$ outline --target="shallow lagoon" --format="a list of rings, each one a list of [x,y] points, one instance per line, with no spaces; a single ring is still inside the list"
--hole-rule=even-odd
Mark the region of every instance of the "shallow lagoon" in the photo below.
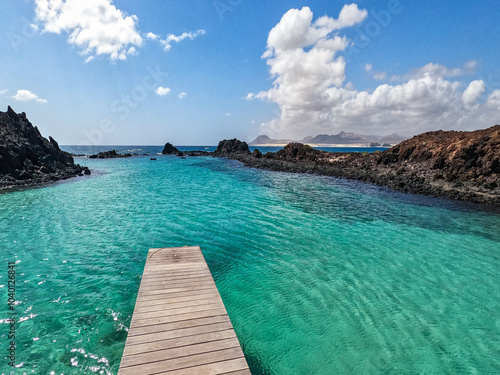
[[[36,189],[0,195],[0,251],[4,271],[0,270],[0,311],[2,344],[7,335],[7,261],[16,261],[17,301],[16,333],[18,373],[53,374],[117,373],[147,251],[153,247],[200,245],[207,260],[250,365],[254,374],[362,374],[366,373],[439,374],[500,373],[500,214],[474,205],[396,193],[370,185],[326,177],[269,172],[246,168],[231,159],[159,157],[155,162],[146,157],[110,160],[77,160],[95,170],[92,177]],[[3,374],[11,371],[5,358],[0,365]]]

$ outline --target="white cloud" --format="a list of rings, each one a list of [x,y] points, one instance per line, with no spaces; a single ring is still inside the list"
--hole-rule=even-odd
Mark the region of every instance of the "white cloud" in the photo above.
[[[113,5],[112,0],[35,0],[36,6],[36,19],[43,24],[42,31],[59,34],[63,32],[68,33],[68,42],[78,47],[83,55],[97,56],[102,55],[109,55],[111,60],[125,60],[129,54],[134,54],[136,50],[129,47],[142,46],[143,40],[136,29],[137,17],[127,15]],[[92,61],[87,58],[86,62]]]
[[[270,31],[266,51],[263,56],[267,61],[274,81],[271,90],[248,94],[245,99],[249,100],[256,99],[266,100],[277,104],[281,113],[279,118],[261,125],[261,133],[273,137],[296,138],[323,133],[333,134],[341,130],[386,134],[397,132],[409,135],[436,129],[453,129],[462,130],[490,126],[497,122],[500,105],[500,90],[493,92],[483,103],[479,100],[484,91],[484,81],[474,81],[466,88],[459,82],[448,78],[470,74],[476,67],[476,61],[469,61],[461,68],[451,68],[437,64],[428,64],[397,78],[406,80],[398,85],[382,84],[372,91],[357,91],[351,83],[345,83],[346,60],[337,54],[353,44],[346,38],[341,36],[339,31],[332,33],[339,25],[352,26],[352,22],[360,22],[365,19],[364,12],[351,5],[337,21],[325,16],[314,22],[311,10],[307,8],[289,10],[277,25]],[[377,79],[386,79],[386,72],[374,72],[371,63],[363,68]]]
[[[487,100],[487,104],[492,108],[497,108],[495,109],[500,110],[500,90],[494,90],[488,98]]]
[[[373,74],[373,78],[376,80],[384,80],[387,76],[386,72],[376,72]]]
[[[456,77],[465,75],[473,73],[477,65],[477,61],[471,60],[464,64],[463,68],[448,68],[443,65],[432,63],[426,64],[425,66],[411,70],[409,73],[401,76],[395,75],[391,77],[391,81],[405,81],[411,79],[416,79],[421,78],[427,75],[438,77]]]
[[[156,94],[160,96],[164,96],[170,93],[171,91],[171,89],[170,88],[162,87],[160,86],[155,90]]]
[[[0,90],[0,95],[2,95],[6,94],[8,90],[6,89],[1,91]]]
[[[185,92],[181,92],[180,94],[179,92],[178,98],[182,100],[183,99],[187,97],[187,93]]]
[[[40,98],[35,94],[28,90],[18,90],[17,92],[12,98],[17,101],[36,101],[36,102],[45,104],[49,102],[48,101],[44,99]]]
[[[369,73],[371,73],[372,77],[377,80],[383,80],[387,77],[387,73],[385,72],[377,72],[373,71],[373,65],[368,63],[366,64],[365,65],[364,70]]]
[[[364,20],[368,14],[366,10],[359,10],[356,4],[352,4],[343,6],[338,20],[325,16],[320,18],[312,25],[313,13],[309,7],[304,7],[300,10],[296,9],[291,9],[283,16],[281,20],[269,33],[267,44],[267,50],[263,57],[271,57],[273,54],[278,55],[313,45],[321,41],[325,43],[324,47],[328,49],[342,49],[343,38],[330,38],[329,36],[333,31],[347,26],[351,26]]]
[[[166,51],[169,51],[171,48],[171,43],[176,42],[174,43],[178,43],[185,39],[188,39],[193,40],[199,36],[203,35],[207,32],[204,30],[199,30],[195,32],[185,32],[181,35],[177,36],[173,34],[169,34],[164,40],[160,40],[160,42],[163,46]]]
[[[469,85],[462,95],[462,99],[465,104],[470,105],[477,103],[480,97],[485,91],[485,85],[484,81],[480,80],[473,80]]]
[[[334,24],[334,29],[340,29],[344,28],[349,27],[362,22],[366,18],[368,14],[367,10],[359,10],[357,4],[345,5],[340,12],[338,20],[329,21]],[[323,19],[331,20],[327,17],[323,17],[318,20],[319,21]]]
[[[158,38],[159,36],[151,32],[148,32],[146,35],[147,38],[153,40],[159,39]]]

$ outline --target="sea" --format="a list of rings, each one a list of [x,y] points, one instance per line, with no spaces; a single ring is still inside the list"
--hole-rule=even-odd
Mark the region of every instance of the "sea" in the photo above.
[[[89,167],[93,174],[31,189],[0,194],[0,374],[117,374],[149,248],[200,245],[254,375],[361,374],[500,374],[500,211],[480,205],[396,192],[369,184],[330,177],[266,171],[245,167],[237,161],[221,158],[164,156],[159,146],[61,146],[74,154],[89,154],[111,149],[143,155],[124,159],[91,159],[76,156],[76,162]],[[215,150],[212,146],[185,147],[180,150]],[[361,152],[375,149],[348,150]]]

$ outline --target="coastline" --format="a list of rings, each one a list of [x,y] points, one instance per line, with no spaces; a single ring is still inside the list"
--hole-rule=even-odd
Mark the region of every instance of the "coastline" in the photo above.
[[[500,159],[499,155],[500,133],[500,124],[487,129],[470,132],[441,131],[424,133],[382,152],[366,153],[333,153],[318,150],[300,143],[291,143],[278,152],[262,154],[257,149],[251,154],[246,143],[235,140],[222,140],[213,156],[222,156],[241,161],[245,166],[276,171],[324,175],[366,182],[403,192],[440,197],[500,207]]]

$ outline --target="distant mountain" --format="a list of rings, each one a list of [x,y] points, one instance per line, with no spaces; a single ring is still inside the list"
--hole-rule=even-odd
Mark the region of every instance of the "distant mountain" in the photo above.
[[[273,139],[269,137],[266,135],[259,135],[255,140],[249,143],[249,146],[254,146],[271,145],[286,145],[286,144],[294,142],[293,140],[287,139]]]
[[[393,134],[386,136],[385,136],[378,141],[379,143],[386,144],[398,144],[409,138],[400,135],[396,133],[393,133]]]
[[[407,139],[408,138],[399,135],[395,133],[387,136],[368,135],[346,132],[343,131],[335,135],[321,134],[314,137],[308,136],[298,142],[306,144],[343,145],[348,145],[363,144],[375,146],[380,145],[395,145]],[[273,139],[265,135],[259,135],[255,140],[249,143],[250,146],[277,145],[284,145],[295,141],[287,139]]]
[[[346,133],[340,133],[336,135],[332,135],[322,134],[318,135],[309,140],[308,143],[317,144],[351,144],[356,143],[356,144],[368,142],[361,136],[357,136],[353,134],[352,136]]]

